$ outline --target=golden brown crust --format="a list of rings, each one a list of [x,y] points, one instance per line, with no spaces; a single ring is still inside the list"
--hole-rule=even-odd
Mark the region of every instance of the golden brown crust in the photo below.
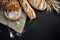
[[[39,7],[39,10],[43,10],[42,11],[46,9],[47,7],[46,1],[44,0],[42,0],[42,1]]]
[[[34,11],[30,5],[29,4],[27,0],[23,0],[23,3],[22,1],[21,3],[22,0],[19,0],[21,5],[26,13],[30,19],[31,20],[36,18],[36,15]]]
[[[39,9],[40,3],[41,5],[42,0],[28,0],[29,4],[30,3],[33,8],[38,9]]]
[[[5,1],[1,0],[0,1],[0,6],[5,6],[8,1],[4,0]]]
[[[39,7],[40,10],[45,10],[47,5],[45,0],[42,0],[42,1]]]
[[[11,10],[16,10],[20,8],[19,2],[16,0],[4,0],[6,1],[2,1],[0,2],[1,4],[0,5],[6,9]]]
[[[16,10],[20,8],[19,2],[16,0],[11,1],[7,2],[7,3],[5,7],[7,9],[12,10]]]
[[[40,3],[41,5],[42,0],[38,0],[37,8],[35,9],[39,9]]]
[[[32,7],[38,10],[45,10],[47,5],[45,0],[28,0],[28,1],[31,5]]]

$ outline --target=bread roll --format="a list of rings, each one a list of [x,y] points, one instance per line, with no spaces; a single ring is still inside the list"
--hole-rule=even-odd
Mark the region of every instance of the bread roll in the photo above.
[[[46,1],[44,0],[28,0],[28,1],[32,7],[38,10],[45,10],[47,6]]]
[[[5,6],[8,1],[6,0],[0,0],[0,6]]]
[[[0,0],[0,5],[1,7],[2,0]]]
[[[20,3],[26,13],[31,20],[36,18],[36,15],[34,11],[30,5],[29,4],[27,0],[19,0]]]
[[[14,21],[18,20],[21,16],[22,10],[20,9],[16,10],[5,10],[5,17],[10,20]]]
[[[6,9],[11,10],[16,10],[20,8],[19,2],[16,0],[1,0],[0,3],[0,5]]]

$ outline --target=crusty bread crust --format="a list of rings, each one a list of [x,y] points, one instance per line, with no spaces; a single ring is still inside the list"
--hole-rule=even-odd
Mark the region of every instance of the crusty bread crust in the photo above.
[[[45,0],[28,0],[28,1],[31,5],[32,7],[38,10],[45,10],[47,5]]]
[[[36,18],[36,15],[34,11],[30,5],[29,4],[27,0],[19,0],[21,5],[26,13],[30,19],[31,20]]]
[[[4,0],[0,0],[0,6],[5,6],[8,1],[6,0],[2,1]]]
[[[33,8],[39,9],[39,7],[41,3],[42,0],[28,0],[28,1]]]
[[[7,9],[12,10],[16,10],[20,8],[19,2],[16,0],[11,1],[7,2],[7,3],[5,7]]]
[[[20,8],[19,2],[16,0],[5,0],[7,1],[2,1],[0,2],[1,4],[0,5],[6,9],[11,10],[16,10]]]

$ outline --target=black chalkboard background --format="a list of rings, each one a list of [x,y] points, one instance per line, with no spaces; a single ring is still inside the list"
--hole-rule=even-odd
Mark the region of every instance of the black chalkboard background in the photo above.
[[[45,11],[41,12],[43,11],[39,11],[35,10],[37,17],[36,19],[31,21],[27,18],[26,24],[24,30],[24,32],[19,36],[15,35],[16,32],[13,32],[13,35],[16,37],[11,38],[9,35],[8,27],[7,26],[0,23],[0,40],[55,40],[56,38],[56,40],[60,38],[60,13],[56,13],[55,11],[51,13],[48,12],[48,13]],[[12,31],[14,31],[13,29]],[[10,29],[10,28],[9,27],[9,29]]]

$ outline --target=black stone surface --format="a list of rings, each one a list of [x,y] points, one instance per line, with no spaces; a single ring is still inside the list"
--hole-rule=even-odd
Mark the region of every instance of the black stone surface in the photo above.
[[[57,39],[60,38],[59,36],[60,36],[59,34],[60,34],[60,15],[58,13],[54,12],[54,13],[48,13],[45,10],[44,12],[41,12],[41,11],[36,11],[36,14],[37,14],[37,18],[31,21],[27,18],[26,25],[25,25],[24,32],[20,36],[17,36],[15,33],[15,32],[13,32],[14,37],[12,38],[10,37],[8,29],[10,29],[6,26],[2,24],[0,24],[0,40],[54,40],[54,39]],[[13,31],[14,31],[14,30]]]
[[[21,36],[17,36],[15,31],[7,27],[7,26],[0,23],[0,40],[58,40],[60,37],[60,13],[56,13],[55,11],[52,13],[48,13],[45,11],[41,12],[43,11],[39,11],[35,10],[36,14],[37,14],[37,18],[31,21],[27,18],[26,24],[24,30],[25,31],[21,34],[19,35]],[[13,32],[14,37],[12,39],[10,36],[8,29],[12,30],[10,31]]]

